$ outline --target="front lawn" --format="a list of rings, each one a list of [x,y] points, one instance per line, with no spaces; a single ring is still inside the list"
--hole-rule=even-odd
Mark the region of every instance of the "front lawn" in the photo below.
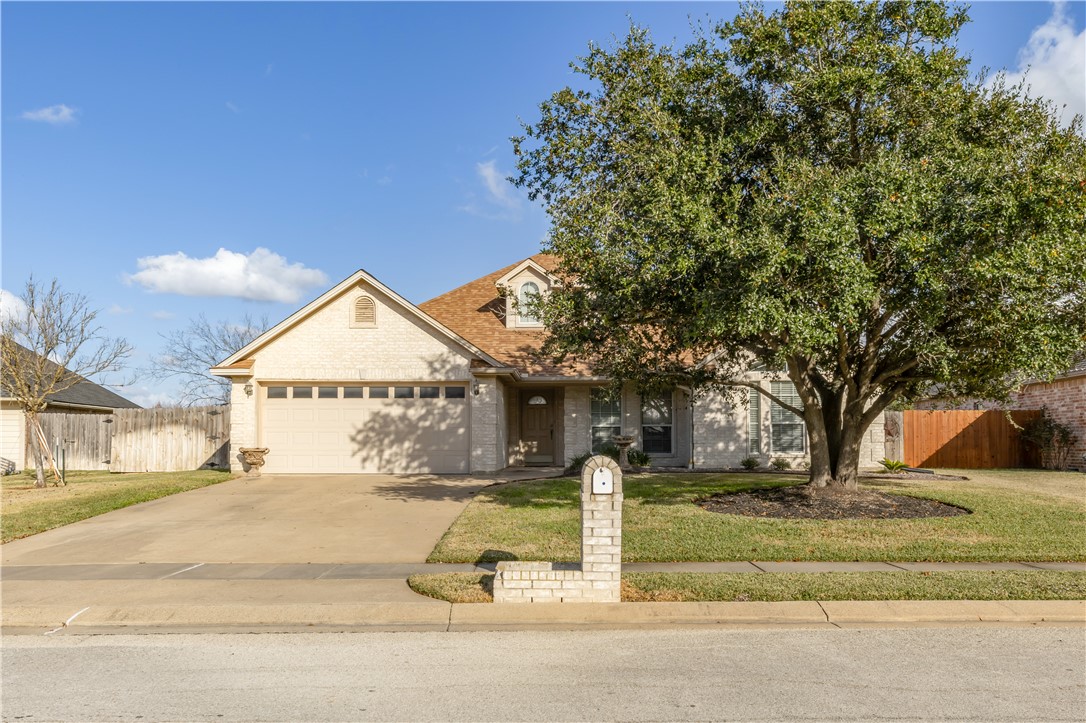
[[[623,560],[630,562],[781,560],[840,561],[1086,561],[1086,475],[1028,470],[992,471],[969,470],[969,480],[902,480],[887,476],[863,485],[884,492],[925,497],[972,510],[973,514],[942,518],[882,520],[806,520],[757,518],[711,513],[692,502],[715,493],[802,483],[799,477],[737,474],[649,474],[625,477]],[[580,553],[579,480],[567,479],[506,483],[482,490],[430,554],[430,562],[464,562],[509,560],[578,561]]]
[[[904,572],[834,573],[624,573],[622,577],[622,600],[628,602],[654,601],[658,602],[840,600],[1086,600],[1086,573],[1046,571],[953,571],[929,573]],[[466,573],[414,575],[408,581],[413,590],[427,596],[456,603],[492,602],[493,575]]]
[[[40,489],[34,487],[34,475],[23,473],[0,478],[0,529],[4,543],[128,506],[228,480],[235,475],[227,471],[200,470],[194,471],[163,473],[110,473],[106,471],[67,472],[67,486],[50,486]]]

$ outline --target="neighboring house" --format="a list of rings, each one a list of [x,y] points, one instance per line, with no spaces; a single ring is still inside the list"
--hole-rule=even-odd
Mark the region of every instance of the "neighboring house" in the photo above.
[[[656,466],[735,467],[752,452],[766,462],[772,457],[789,457],[798,463],[806,458],[807,435],[801,420],[756,395],[751,405],[732,406],[715,393],[692,402],[688,390],[678,388],[659,397],[643,398],[629,387],[614,399],[606,394],[606,381],[581,363],[557,365],[539,353],[544,331],[538,320],[519,312],[516,301],[547,293],[554,282],[555,257],[541,254],[494,272],[416,307],[364,271],[358,271],[210,371],[231,380],[231,465],[239,470],[241,447],[269,447],[264,473],[454,473],[487,472],[518,465],[563,465],[620,432],[636,437],[635,446],[648,452]],[[865,438],[863,465],[872,465],[883,456],[881,419]],[[787,398],[795,394],[789,382],[764,381]]]
[[[1026,384],[1011,396],[1011,403],[1004,405],[977,403],[971,408],[995,408],[1013,410],[1036,410],[1045,409],[1052,419],[1069,427],[1077,438],[1069,458],[1069,467],[1081,471],[1086,471],[1086,354],[1083,354],[1069,370],[1054,378],[1051,382],[1035,381]]]
[[[10,390],[9,370],[5,370],[0,382],[0,469],[5,473],[24,469],[34,461],[27,444],[34,438],[28,433],[26,416],[20,405],[13,397]],[[107,415],[120,408],[140,408],[139,406],[104,387],[82,378],[71,387],[47,396],[48,405],[45,412],[63,412]],[[22,346],[23,353],[30,354],[34,353]]]

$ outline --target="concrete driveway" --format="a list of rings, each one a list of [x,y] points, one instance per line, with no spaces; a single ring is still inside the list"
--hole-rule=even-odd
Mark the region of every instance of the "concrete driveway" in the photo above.
[[[277,475],[252,479],[242,478],[134,506],[3,545],[0,551],[4,565],[48,565],[148,563],[421,563],[477,491],[499,479],[458,476],[320,475]]]

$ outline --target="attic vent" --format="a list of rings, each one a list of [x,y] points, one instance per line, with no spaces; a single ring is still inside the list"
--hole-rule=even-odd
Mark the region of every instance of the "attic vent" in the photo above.
[[[357,298],[354,304],[351,327],[358,328],[376,327],[376,309],[374,301],[369,296],[362,296]]]

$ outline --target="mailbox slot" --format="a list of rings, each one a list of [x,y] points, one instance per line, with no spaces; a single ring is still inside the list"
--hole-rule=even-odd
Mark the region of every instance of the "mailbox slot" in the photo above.
[[[594,469],[592,476],[592,494],[614,494],[614,479],[613,472],[609,469],[605,467]]]

